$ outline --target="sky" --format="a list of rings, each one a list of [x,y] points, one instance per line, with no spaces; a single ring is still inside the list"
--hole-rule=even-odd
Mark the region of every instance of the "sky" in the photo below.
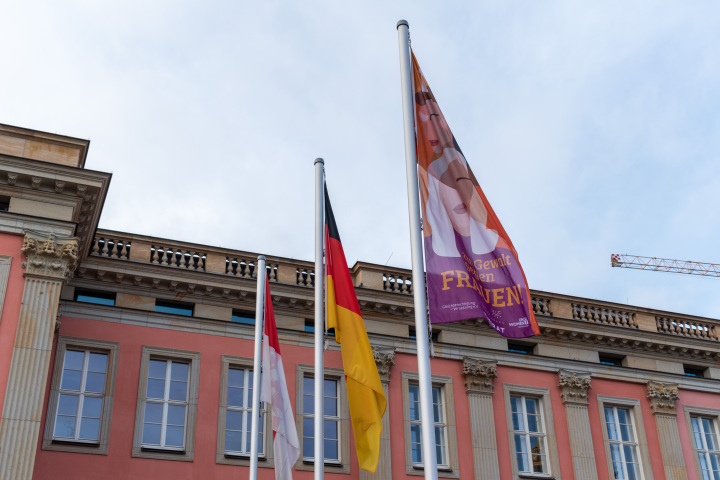
[[[5,2],[0,21],[0,122],[91,140],[86,167],[114,174],[99,227],[309,261],[314,253],[314,158],[324,157],[329,192],[349,265],[357,261],[410,268],[408,216],[396,22],[408,19],[414,52],[456,138],[485,193],[515,245],[532,289],[711,317],[720,318],[720,279],[609,267],[612,252],[720,263],[720,161],[720,4],[713,1],[458,1],[276,1],[167,0],[110,2],[92,0]]]

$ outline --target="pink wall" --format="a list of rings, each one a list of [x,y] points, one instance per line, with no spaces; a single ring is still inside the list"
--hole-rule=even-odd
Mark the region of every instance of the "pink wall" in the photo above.
[[[60,334],[116,342],[120,344],[108,456],[40,450],[41,440],[39,440],[34,479],[50,478],[61,479],[86,478],[87,472],[92,472],[92,478],[114,479],[145,478],[176,480],[195,478],[236,479],[248,474],[245,467],[216,464],[216,456],[218,425],[218,411],[221,375],[221,356],[225,354],[251,358],[253,354],[253,342],[244,340],[82,319],[63,317]],[[131,457],[141,358],[142,345],[162,347],[201,352],[199,394],[195,441],[195,458],[193,462],[158,460]],[[296,390],[296,374],[295,367],[297,363],[312,364],[313,354],[311,349],[289,345],[281,345],[289,394],[294,405]],[[340,352],[327,352],[326,367],[341,368]],[[342,478],[359,479],[354,445],[351,445],[352,454],[351,463],[353,470],[351,477],[343,474]],[[259,468],[259,479],[274,480],[274,469]],[[313,472],[297,472],[293,478],[311,480]],[[40,431],[44,430],[45,410]]]
[[[593,378],[592,383],[592,388],[589,392],[589,414],[599,480],[610,480],[610,474],[608,470],[607,461],[603,439],[601,414],[597,399],[598,395],[635,399],[639,400],[651,462],[652,473],[655,480],[665,480],[665,475],[655,420],[652,414],[645,384],[622,382]]]
[[[20,249],[23,243],[23,236],[0,233],[0,255],[12,256],[12,261],[4,303],[0,320],[0,412],[2,412],[11,362],[24,284],[23,271],[21,265],[22,261]]]
[[[546,372],[505,367],[498,367],[497,372],[498,376],[494,383],[493,407],[494,411],[499,462],[501,480],[512,480],[511,454],[507,427],[506,410],[504,395],[504,384],[530,386],[548,389],[550,393],[552,413],[557,444],[561,475],[563,479],[574,479],[565,411],[557,384],[557,374]]]

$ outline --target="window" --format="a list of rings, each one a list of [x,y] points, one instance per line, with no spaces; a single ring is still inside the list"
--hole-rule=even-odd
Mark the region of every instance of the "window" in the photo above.
[[[314,333],[315,329],[314,320],[309,319],[311,320],[306,319],[304,322],[304,331],[310,333]]]
[[[694,459],[698,476],[702,480],[720,480],[720,445],[718,445],[718,440],[720,432],[718,430],[718,419],[720,416],[720,410],[688,406],[684,406],[685,416],[694,451]]]
[[[74,296],[74,300],[78,302],[113,306],[115,305],[116,295],[115,293],[111,293],[88,291],[76,290]]]
[[[233,310],[232,313],[231,321],[237,323],[249,325],[255,325],[255,315],[252,313]]]
[[[324,458],[326,463],[340,464],[339,438],[340,428],[338,379],[324,379],[324,398],[323,405],[324,427]],[[314,392],[315,382],[313,376],[305,375],[303,379],[303,395],[302,410],[303,422],[302,455],[304,461],[314,461]]]
[[[447,426],[445,416],[445,410],[442,387],[433,385],[432,389],[434,432],[437,464],[439,468],[449,468],[448,464],[447,445]],[[423,461],[422,452],[422,434],[420,404],[419,385],[415,384],[409,384],[409,409],[411,448],[412,459],[415,467],[422,466]]]
[[[153,458],[167,458],[181,460],[192,460],[194,453],[194,432],[197,403],[198,374],[199,370],[199,353],[148,347],[143,347],[141,371],[133,448],[133,456],[143,456]]]
[[[684,375],[703,378],[705,376],[704,373],[705,369],[701,367],[694,366],[688,365],[683,365]]]
[[[508,438],[511,456],[511,464],[513,472],[513,479],[528,478],[559,478],[560,467],[551,406],[550,390],[545,388],[519,385],[503,384],[506,409],[507,426],[509,433]]]
[[[323,409],[324,407],[324,442],[325,472],[350,473],[349,460],[349,437],[350,427],[344,373],[342,369],[325,368]],[[313,470],[314,456],[314,389],[315,385],[314,370],[313,366],[298,365],[297,403],[298,433],[301,444],[301,458],[296,466],[296,470]]]
[[[641,478],[638,457],[638,445],[632,419],[632,415],[630,409],[626,408],[613,407],[605,406],[604,413],[608,439],[611,455],[613,479],[632,479]]]
[[[514,447],[513,455],[515,456],[519,473],[532,473],[547,474],[549,466],[545,431],[539,399],[523,396],[511,396],[510,398],[513,427],[512,431]]]
[[[0,195],[0,211],[3,211],[7,212],[9,210],[10,198],[11,197]]]
[[[459,466],[457,456],[456,430],[453,405],[452,377],[432,376],[432,402],[434,441],[438,471],[438,476],[449,478],[459,478]],[[409,372],[402,372],[403,381],[404,415],[406,450],[406,473],[413,475],[423,475],[422,428],[420,405],[419,383],[417,374]]]
[[[611,479],[634,480],[640,480],[644,478],[644,471],[651,471],[649,454],[639,400],[598,395],[599,409],[601,416],[608,471]]]
[[[607,354],[599,353],[599,363],[604,365],[613,366],[622,366],[622,362],[623,358],[622,356],[618,356],[611,354]]]
[[[46,426],[43,439],[43,449],[91,453],[107,454],[109,428],[115,379],[118,345],[114,343],[69,337],[59,337],[47,414]]]
[[[512,342],[508,342],[508,352],[520,353],[526,355],[534,355],[534,346],[532,345],[525,344]]]
[[[155,307],[155,311],[161,313],[167,313],[179,315],[189,316],[193,316],[193,306],[191,305],[173,302],[156,301]]]
[[[221,383],[217,459],[218,463],[238,465],[249,465],[252,415],[251,410],[253,390],[253,359],[249,358],[233,357],[225,355],[222,359],[222,376]],[[269,412],[265,404],[261,404],[261,416],[259,426],[259,457],[262,461],[259,465],[265,467],[273,467],[272,450],[272,435],[267,436],[265,432],[271,431],[272,426]]]
[[[714,418],[695,416],[691,416],[691,424],[693,433],[694,445],[697,455],[703,480],[716,480],[720,479],[720,447],[718,444],[718,432],[716,422]]]

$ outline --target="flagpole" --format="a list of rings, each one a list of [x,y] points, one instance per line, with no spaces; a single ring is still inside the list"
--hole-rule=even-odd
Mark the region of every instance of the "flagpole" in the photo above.
[[[314,324],[315,344],[314,393],[314,480],[324,480],[324,414],[323,410],[324,388],[324,358],[323,354],[324,312],[325,301],[324,290],[325,275],[324,270],[324,239],[325,235],[324,206],[324,159],[318,158],[314,161],[316,178],[315,202],[315,273],[314,277],[315,291],[315,320]]]
[[[257,480],[258,456],[258,439],[260,412],[259,404],[260,402],[261,374],[261,361],[263,333],[265,294],[266,258],[262,255],[258,256],[257,272],[256,307],[255,330],[254,360],[253,367],[253,389],[252,404],[251,435],[250,470],[249,480]]]
[[[424,273],[418,183],[416,146],[415,141],[413,91],[410,50],[409,26],[407,20],[400,20],[397,24],[400,54],[402,101],[403,111],[405,149],[412,264],[412,280],[414,300],[419,385],[424,473],[426,480],[437,480],[437,464],[435,447],[434,422],[432,411],[432,386],[429,351],[426,303],[426,293]]]

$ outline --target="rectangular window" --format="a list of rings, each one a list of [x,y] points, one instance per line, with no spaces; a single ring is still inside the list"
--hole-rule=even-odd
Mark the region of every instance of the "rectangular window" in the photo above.
[[[100,420],[107,376],[108,354],[92,352],[87,350],[75,350],[67,349],[65,353],[53,436],[53,440],[67,440],[83,442],[99,442]]]
[[[314,322],[314,320],[310,320],[306,319],[304,323],[304,331],[310,333],[314,333],[315,329]]]
[[[161,313],[165,313],[188,316],[193,316],[193,306],[191,305],[172,302],[166,302],[156,301],[155,311]]]
[[[632,479],[641,480],[645,477],[643,472],[653,472],[650,463],[650,454],[639,399],[597,395],[598,406],[601,418],[606,460],[610,479]]]
[[[341,369],[325,367],[323,408],[324,448],[324,471],[328,473],[350,474],[350,434],[351,430],[344,371]],[[296,378],[296,424],[301,446],[301,455],[295,467],[298,471],[311,471],[315,469],[314,462],[315,451],[314,447],[315,433],[314,422],[315,418],[314,411],[315,389],[314,367],[309,365],[298,364]]]
[[[720,447],[718,444],[718,432],[716,418],[692,415],[691,422],[695,450],[697,455],[697,459],[703,480],[720,480]]]
[[[6,213],[9,209],[10,199],[10,197],[0,195],[0,211],[5,211]]]
[[[78,302],[113,306],[115,305],[116,297],[116,293],[111,293],[88,291],[76,290],[74,296],[74,300]]]
[[[194,453],[194,433],[197,404],[197,396],[200,353],[151,347],[143,347],[140,381],[133,448],[133,456],[182,460],[192,460]]]
[[[446,413],[443,398],[444,396],[442,387],[438,386],[432,386],[432,393],[433,404],[432,406],[434,426],[434,435],[437,463],[439,468],[449,468],[447,450],[447,426],[445,417]],[[419,386],[415,384],[409,384],[409,409],[410,425],[411,449],[412,461],[415,466],[421,466],[423,461],[422,456],[422,434],[419,391]]]
[[[523,396],[510,396],[512,423],[513,427],[512,431],[515,457],[519,473],[531,473],[548,474],[549,468],[547,443],[541,407],[540,409],[540,399]]]
[[[530,355],[534,354],[534,346],[532,345],[518,343],[512,342],[508,342],[508,351],[521,354]]]
[[[323,403],[324,425],[324,458],[326,463],[341,464],[340,449],[340,426],[338,380],[325,378],[324,383],[324,399]],[[314,461],[314,389],[315,381],[313,377],[307,374],[303,377],[302,444],[302,455],[304,461]]]
[[[111,399],[115,381],[115,370],[118,345],[114,343],[61,336],[59,337],[47,414],[48,418],[43,439],[43,449],[107,454],[107,443],[112,405]]]
[[[180,450],[184,449],[188,402],[189,363],[181,361],[150,359],[149,364],[143,427],[142,442],[143,447],[155,447]]]
[[[455,422],[452,377],[433,375],[431,388],[433,421],[432,428],[432,443],[435,449],[439,477],[450,478],[459,478],[459,465]],[[402,372],[403,406],[406,461],[406,475],[423,475],[423,440],[419,380],[417,374],[413,372]]]
[[[638,448],[638,444],[632,420],[632,413],[629,408],[625,408],[613,406],[604,406],[604,412],[607,435],[611,457],[613,479],[637,479],[641,478],[641,471],[639,463]]]
[[[688,365],[683,365],[684,375],[703,378],[705,375],[705,369],[701,367],[692,366]]]
[[[251,449],[251,432],[253,385],[253,370],[248,368],[230,367],[228,371],[226,405],[225,441],[224,447],[225,454],[231,456],[249,456]],[[258,438],[259,456],[263,457],[265,453],[264,448],[264,433],[265,413],[264,404],[261,403],[261,409]]]
[[[610,354],[606,354],[600,353],[599,356],[599,363],[604,365],[613,366],[622,366],[623,357]]]
[[[232,313],[231,322],[249,325],[255,325],[255,318],[254,314],[247,312],[235,311],[235,309]]]

